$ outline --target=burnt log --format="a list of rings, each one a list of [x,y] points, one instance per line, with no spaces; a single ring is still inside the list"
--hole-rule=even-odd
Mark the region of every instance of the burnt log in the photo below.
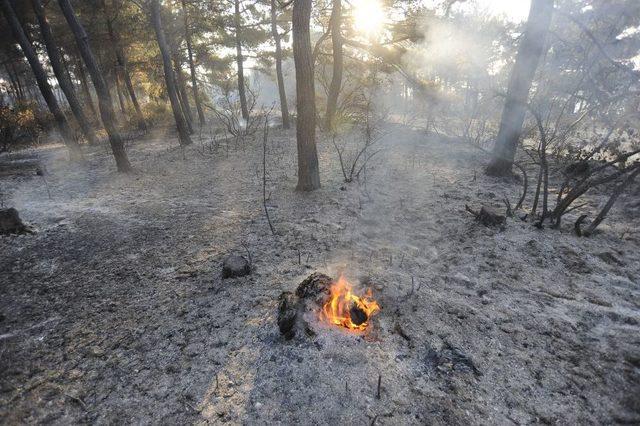
[[[295,333],[295,329],[294,328],[297,316],[297,301],[294,295],[290,292],[284,292],[279,296],[278,313],[278,326],[281,334],[288,340],[294,337]]]
[[[296,295],[302,299],[325,299],[330,293],[330,288],[333,281],[331,277],[321,273],[315,272],[306,278],[305,280],[300,283],[296,290]]]
[[[368,316],[367,313],[354,303],[350,308],[350,314],[351,322],[358,326],[364,323],[368,320]]]

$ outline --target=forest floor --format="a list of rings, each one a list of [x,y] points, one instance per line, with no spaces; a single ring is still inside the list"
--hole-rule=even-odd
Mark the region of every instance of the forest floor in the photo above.
[[[32,235],[0,237],[0,423],[285,424],[555,424],[640,423],[640,231],[620,202],[595,236],[581,239],[573,234],[570,219],[562,230],[540,230],[516,218],[509,218],[504,229],[487,228],[475,222],[463,207],[487,204],[504,211],[503,196],[515,203],[521,185],[483,176],[484,154],[464,144],[440,141],[416,131],[393,126],[379,144],[384,150],[370,162],[365,182],[344,184],[331,143],[319,143],[322,189],[308,194],[295,192],[295,132],[273,131],[267,155],[269,211],[278,235],[271,235],[262,207],[262,146],[259,140],[238,150],[212,149],[206,140],[184,150],[176,147],[175,137],[158,134],[132,143],[129,152],[136,174],[118,175],[106,147],[90,148],[86,167],[68,165],[63,148],[40,148],[13,156],[36,156],[47,165],[46,184],[40,176],[4,176],[0,182],[5,206],[12,206],[38,231]],[[314,270],[336,276],[342,271],[353,282],[369,281],[382,308],[365,337],[330,327],[314,338],[282,339],[276,324],[277,297],[284,290],[292,290]],[[255,272],[243,278],[221,279],[221,263],[229,253],[245,254],[250,251]]]

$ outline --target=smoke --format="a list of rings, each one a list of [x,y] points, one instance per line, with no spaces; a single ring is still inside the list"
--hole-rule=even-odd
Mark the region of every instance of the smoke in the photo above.
[[[417,29],[423,36],[422,41],[412,46],[403,57],[403,65],[415,75],[427,79],[438,78],[453,81],[470,77],[485,76],[489,74],[499,66],[499,58],[495,56],[496,52],[494,45],[499,34],[498,30],[500,26],[496,18],[492,18],[486,15],[458,15],[450,19],[443,18],[430,14],[423,17]]]

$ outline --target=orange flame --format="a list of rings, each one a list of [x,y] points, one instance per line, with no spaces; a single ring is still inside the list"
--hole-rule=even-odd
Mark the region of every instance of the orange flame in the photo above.
[[[337,282],[333,283],[330,290],[331,294],[329,300],[323,305],[321,316],[329,322],[333,324],[341,326],[351,330],[361,331],[366,329],[370,317],[381,309],[376,301],[372,299],[371,289],[369,289],[364,297],[359,297],[353,293],[351,285],[342,275]],[[352,310],[358,314],[364,313],[367,317],[352,318]]]

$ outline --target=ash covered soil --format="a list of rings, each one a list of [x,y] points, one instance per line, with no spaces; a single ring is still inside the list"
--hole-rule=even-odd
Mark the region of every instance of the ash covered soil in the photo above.
[[[322,189],[311,194],[295,193],[295,134],[274,131],[267,152],[269,211],[278,235],[271,235],[262,207],[262,147],[259,141],[240,148],[210,145],[207,138],[184,150],[177,148],[174,137],[159,135],[134,142],[128,151],[137,173],[127,176],[117,174],[105,146],[90,149],[87,166],[69,166],[60,147],[31,151],[47,165],[46,183],[40,176],[4,176],[0,182],[6,205],[18,208],[22,219],[37,228],[34,235],[0,237],[0,423],[20,423],[409,424],[555,424],[640,423],[640,232],[623,206],[632,200],[622,198],[597,235],[589,239],[574,237],[569,219],[562,230],[542,230],[510,217],[504,230],[487,228],[473,221],[463,207],[485,204],[503,210],[503,196],[515,201],[522,186],[483,176],[484,156],[472,147],[438,140],[419,132],[394,128],[381,142],[382,151],[368,166],[365,182],[344,184],[331,143],[320,140]],[[318,323],[319,335],[284,341],[276,325],[277,297],[284,290],[292,291],[314,270],[336,276],[342,271],[353,284],[369,283],[382,308],[363,337]],[[228,254],[251,255],[254,273],[242,278],[221,279],[222,261]]]

